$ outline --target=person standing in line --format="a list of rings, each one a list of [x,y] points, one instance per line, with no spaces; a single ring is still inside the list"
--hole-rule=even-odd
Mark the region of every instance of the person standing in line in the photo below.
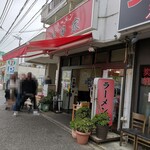
[[[6,103],[10,98],[10,89],[9,88],[10,80],[9,78],[6,82],[5,91],[5,95]],[[7,107],[6,108],[7,110]]]
[[[36,97],[37,91],[37,85],[38,87],[37,82],[32,76],[32,74],[33,73],[29,72],[28,71],[26,79],[21,83],[21,89],[22,97],[21,106],[23,106],[25,101],[26,101],[26,99],[30,97],[32,101],[34,106],[33,105],[35,111],[37,109],[36,100],[35,95]]]
[[[18,78],[18,83],[17,96],[15,104],[13,108],[14,113],[13,114],[14,116],[18,115],[18,111],[20,111],[21,99],[21,94],[22,96],[21,91],[21,86],[22,82],[26,79],[26,75],[25,74],[21,74],[19,80]]]

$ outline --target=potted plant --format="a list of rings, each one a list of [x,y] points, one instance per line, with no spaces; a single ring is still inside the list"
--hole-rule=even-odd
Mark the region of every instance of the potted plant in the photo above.
[[[108,132],[109,128],[109,124],[110,118],[107,112],[103,112],[99,114],[97,114],[95,115],[92,120],[93,122],[96,126],[96,136],[101,139],[105,140],[107,137]]]
[[[82,107],[80,108],[76,111],[75,118],[78,119],[90,118],[91,114],[91,112],[90,108],[86,107]]]
[[[53,103],[53,97],[55,94],[56,93],[52,90],[50,90],[47,95],[48,96],[43,97],[41,101],[40,102],[40,109],[46,112],[47,111],[49,111],[51,105],[52,107]]]
[[[76,138],[76,131],[75,124],[75,120],[71,120],[73,121],[70,121],[70,127],[72,130],[72,137],[75,138]]]
[[[89,118],[83,118],[85,119],[81,119],[75,120],[75,125],[76,133],[77,143],[82,144],[87,144],[88,142],[89,137],[92,131],[95,127],[95,126],[91,119]]]

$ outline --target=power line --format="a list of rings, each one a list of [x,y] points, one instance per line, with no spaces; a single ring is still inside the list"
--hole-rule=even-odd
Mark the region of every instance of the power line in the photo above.
[[[35,19],[34,18],[37,15],[37,12],[30,20],[22,29],[24,29],[24,30],[22,30],[22,31],[21,30],[19,32],[21,34],[26,31],[25,30],[39,17],[40,14]],[[1,44],[4,43],[9,37],[10,34],[12,34],[12,30],[9,32],[9,34],[6,35],[5,39],[2,41],[2,43],[0,43]],[[33,18],[34,20],[32,21]],[[32,21],[32,22],[31,21]],[[30,23],[30,24],[29,23]],[[43,29],[43,28],[42,28]],[[41,29],[40,29],[41,30]],[[39,30],[38,30],[39,31]],[[20,32],[21,31],[21,32]],[[20,35],[19,36],[20,36]]]
[[[34,19],[34,18],[42,9],[43,8],[39,9],[40,10],[36,12],[36,13],[24,27],[19,31],[21,35],[24,31],[25,32],[26,29],[37,19],[39,15]],[[10,29],[12,31],[10,28],[7,32],[7,34],[5,34],[5,38],[9,35],[11,34]],[[33,4],[34,6],[34,2],[35,4],[37,0],[35,0],[31,5],[29,9],[28,9],[29,11],[32,6]],[[38,35],[44,28],[42,28],[37,30],[38,31]],[[8,47],[8,45],[9,45],[13,42],[11,42],[7,44],[4,48]],[[46,3],[43,4],[45,5],[46,4],[50,1],[52,0],[46,0]],[[25,15],[24,13],[24,18],[28,13],[28,12],[27,10]],[[22,16],[22,19],[21,19],[17,22],[22,21],[23,18]],[[13,29],[17,27],[16,25]],[[26,31],[29,32],[33,32],[31,31]],[[0,42],[1,45],[2,41],[1,43],[2,39]],[[16,18],[15,21],[17,20]],[[4,41],[5,42],[7,39]],[[12,29],[12,26],[11,27]]]
[[[44,30],[44,28],[42,28],[33,30],[23,31],[19,32],[19,33],[23,33],[32,32]]]
[[[10,35],[12,32],[22,21],[30,11],[31,10],[38,0],[35,0],[28,9],[22,17],[11,30],[9,33]],[[4,41],[3,39],[3,43],[8,39],[8,35],[7,38],[6,36]],[[7,32],[7,31],[2,28],[3,30]]]
[[[26,0],[26,1],[23,6],[20,10],[17,16],[14,21],[11,25],[7,32],[6,33],[1,40],[0,43],[1,44],[5,38],[9,33],[9,32],[18,18],[22,12],[29,1],[30,0]]]
[[[31,20],[35,18],[34,17],[42,10],[42,6],[35,14],[29,21],[19,32],[21,32],[28,28],[28,27],[27,27],[29,23],[30,23],[29,27],[30,26],[36,19],[31,23],[30,22],[33,21]],[[52,0],[46,0],[45,4],[44,5],[48,3],[48,2]],[[38,17],[40,14],[37,16]]]
[[[0,24],[2,24],[0,26],[2,26],[5,20],[12,5],[13,1],[14,0],[10,1],[12,0],[8,1],[8,0],[7,1],[4,7],[2,14],[0,18],[1,20]]]
[[[35,16],[39,13],[41,13],[39,12],[43,9],[41,7],[41,9],[37,11],[35,15],[33,16],[32,17],[27,23],[19,32],[21,32],[25,29],[28,29],[26,28],[30,22],[34,19],[34,21],[38,18],[40,14],[37,16]],[[33,18],[37,17],[36,18],[36,19]],[[31,25],[31,24],[30,23],[30,25]]]
[[[12,29],[11,32],[19,25],[26,16],[30,11],[36,3],[38,0],[35,0],[28,9],[22,17]]]

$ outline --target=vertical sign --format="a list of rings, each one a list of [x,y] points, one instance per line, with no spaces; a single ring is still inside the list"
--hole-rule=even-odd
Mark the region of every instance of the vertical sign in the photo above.
[[[140,73],[141,75],[140,74],[141,78],[141,85],[148,86],[150,86],[150,65],[143,65],[142,67],[141,65]]]
[[[113,107],[114,91],[114,80],[112,79],[102,79],[104,78],[98,80],[98,98],[96,112],[98,114],[103,112],[107,112],[109,114],[110,120],[109,124],[111,127],[112,123],[113,111]]]
[[[8,60],[6,64],[6,74],[13,74],[15,72],[16,68],[17,60],[10,59],[12,60]]]

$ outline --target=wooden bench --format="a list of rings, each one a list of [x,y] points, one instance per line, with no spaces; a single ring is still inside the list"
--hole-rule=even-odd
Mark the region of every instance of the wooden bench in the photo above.
[[[146,120],[146,116],[141,114],[135,113],[133,111],[132,116],[132,121],[131,128],[124,128],[121,130],[120,141],[120,146],[122,146],[123,137],[125,136],[128,137],[129,140],[133,141],[133,144],[134,150],[136,149],[136,143],[137,135],[144,133],[145,129]]]
[[[136,143],[136,150],[138,149],[138,145],[140,145],[150,148],[150,115],[149,117],[148,121],[149,119],[148,126],[148,131],[145,135],[144,133],[137,134]]]

